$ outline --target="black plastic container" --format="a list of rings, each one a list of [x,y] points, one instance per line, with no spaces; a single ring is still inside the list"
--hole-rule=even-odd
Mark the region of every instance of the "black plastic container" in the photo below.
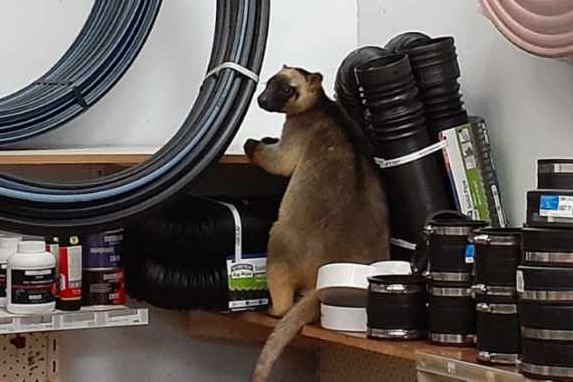
[[[507,365],[512,365],[516,363],[519,357],[521,351],[520,344],[520,329],[518,315],[517,301],[508,300],[504,303],[500,303],[478,302],[476,306],[476,326],[477,338],[476,345],[478,350],[477,359],[480,363]]]
[[[432,282],[429,288],[429,338],[434,344],[453,346],[473,346],[476,330],[476,314],[474,301],[471,299],[470,287],[469,283],[464,286],[453,287],[447,283]]]
[[[367,307],[367,333],[369,338],[386,339],[422,339],[427,337],[427,302],[426,281],[423,277],[414,275],[389,275],[385,276],[373,276],[368,279],[369,283]]]
[[[428,216],[438,211],[453,208],[453,203],[439,166],[439,152],[397,165],[388,165],[388,161],[418,152],[431,144],[424,120],[421,101],[416,97],[417,91],[408,58],[404,53],[388,54],[356,67],[355,74],[363,102],[366,107],[364,130],[371,143],[374,155],[387,162],[379,161],[382,176],[386,179],[391,229],[395,240],[391,253],[393,259],[410,260],[414,244],[418,242],[420,234]],[[405,242],[410,245],[395,245]],[[415,193],[410,190],[420,190]]]
[[[556,189],[573,190],[573,159],[538,159],[537,164],[537,188],[542,189]]]
[[[534,228],[528,227],[523,229],[523,247],[522,264],[534,266],[569,267],[573,267],[573,235],[571,230],[563,229],[541,228]]]
[[[468,115],[464,108],[459,91],[458,79],[460,75],[460,71],[453,37],[439,37],[424,41],[420,40],[410,46],[406,44],[401,50],[407,53],[410,60],[417,85],[421,89],[420,96],[425,106],[427,126],[432,140],[437,142],[439,131],[462,125],[468,122]],[[444,107],[445,103],[449,107]]]
[[[511,297],[516,298],[516,272],[521,256],[521,230],[516,228],[485,228],[477,230],[471,235],[469,240],[474,247],[474,284],[472,287],[473,292],[483,298],[488,297]]]
[[[541,189],[527,192],[527,209],[526,218],[527,226],[533,227],[564,228],[573,229],[573,190],[555,190]]]
[[[473,257],[467,257],[466,252],[469,237],[476,229],[485,227],[488,222],[480,221],[453,221],[449,219],[433,219],[424,229],[425,233],[429,236],[429,267],[431,279],[435,281],[451,281],[455,282],[464,281],[470,282],[473,268]]]

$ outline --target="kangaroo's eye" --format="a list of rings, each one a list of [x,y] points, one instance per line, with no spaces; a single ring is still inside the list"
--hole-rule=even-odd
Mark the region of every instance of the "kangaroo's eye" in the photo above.
[[[292,95],[294,92],[294,88],[290,86],[286,85],[282,87],[281,90],[283,93],[284,94],[288,96]]]

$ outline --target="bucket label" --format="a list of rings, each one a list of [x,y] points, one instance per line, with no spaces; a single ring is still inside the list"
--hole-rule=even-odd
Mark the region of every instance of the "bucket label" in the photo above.
[[[4,298],[7,297],[6,291],[7,273],[7,266],[6,264],[2,264],[1,266],[0,264],[0,298]]]
[[[539,212],[540,216],[548,217],[573,218],[573,196],[559,195],[541,195],[540,200]]]
[[[474,244],[467,244],[465,250],[465,263],[468,264],[474,264],[475,248]]]
[[[227,257],[227,266],[229,298],[228,308],[232,311],[251,310],[267,308],[269,301],[266,277],[266,255],[260,254],[254,255],[242,255],[241,260],[236,260],[234,256]]]
[[[43,269],[25,270],[11,269],[11,302],[18,304],[41,304],[55,302],[55,268],[45,268]]]

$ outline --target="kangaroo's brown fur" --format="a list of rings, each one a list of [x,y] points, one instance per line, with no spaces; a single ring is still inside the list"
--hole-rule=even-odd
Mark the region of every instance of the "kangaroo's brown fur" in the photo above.
[[[249,140],[245,143],[245,151],[252,162],[272,174],[291,177],[281,204],[278,218],[271,230],[268,249],[267,278],[272,301],[271,316],[283,317],[268,340],[259,359],[253,381],[260,382],[267,380],[274,362],[303,325],[318,319],[318,303],[315,285],[318,267],[333,262],[353,262],[368,263],[389,258],[389,236],[386,197],[371,159],[365,152],[360,131],[336,103],[326,97],[322,87],[322,76],[318,73],[310,73],[303,69],[285,67],[270,79],[265,90],[258,98],[259,105],[267,111],[286,113],[286,119],[280,140],[266,138],[261,141]],[[296,292],[307,295],[295,305]]]

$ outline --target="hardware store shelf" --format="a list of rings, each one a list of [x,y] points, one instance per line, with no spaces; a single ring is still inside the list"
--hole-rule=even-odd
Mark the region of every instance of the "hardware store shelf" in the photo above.
[[[99,164],[132,165],[142,163],[157,151],[158,147],[119,147],[112,146],[108,147],[71,149],[26,150],[0,150],[0,165],[72,165]],[[249,163],[248,158],[243,155],[225,155],[220,159],[219,163],[224,164],[245,164]]]
[[[61,311],[57,310],[47,315],[17,315],[8,313],[5,309],[0,309],[0,334],[27,333],[78,329],[99,328],[119,327],[145,325],[149,324],[149,315],[147,307],[137,306],[107,306],[103,307],[84,307],[78,311]]]

